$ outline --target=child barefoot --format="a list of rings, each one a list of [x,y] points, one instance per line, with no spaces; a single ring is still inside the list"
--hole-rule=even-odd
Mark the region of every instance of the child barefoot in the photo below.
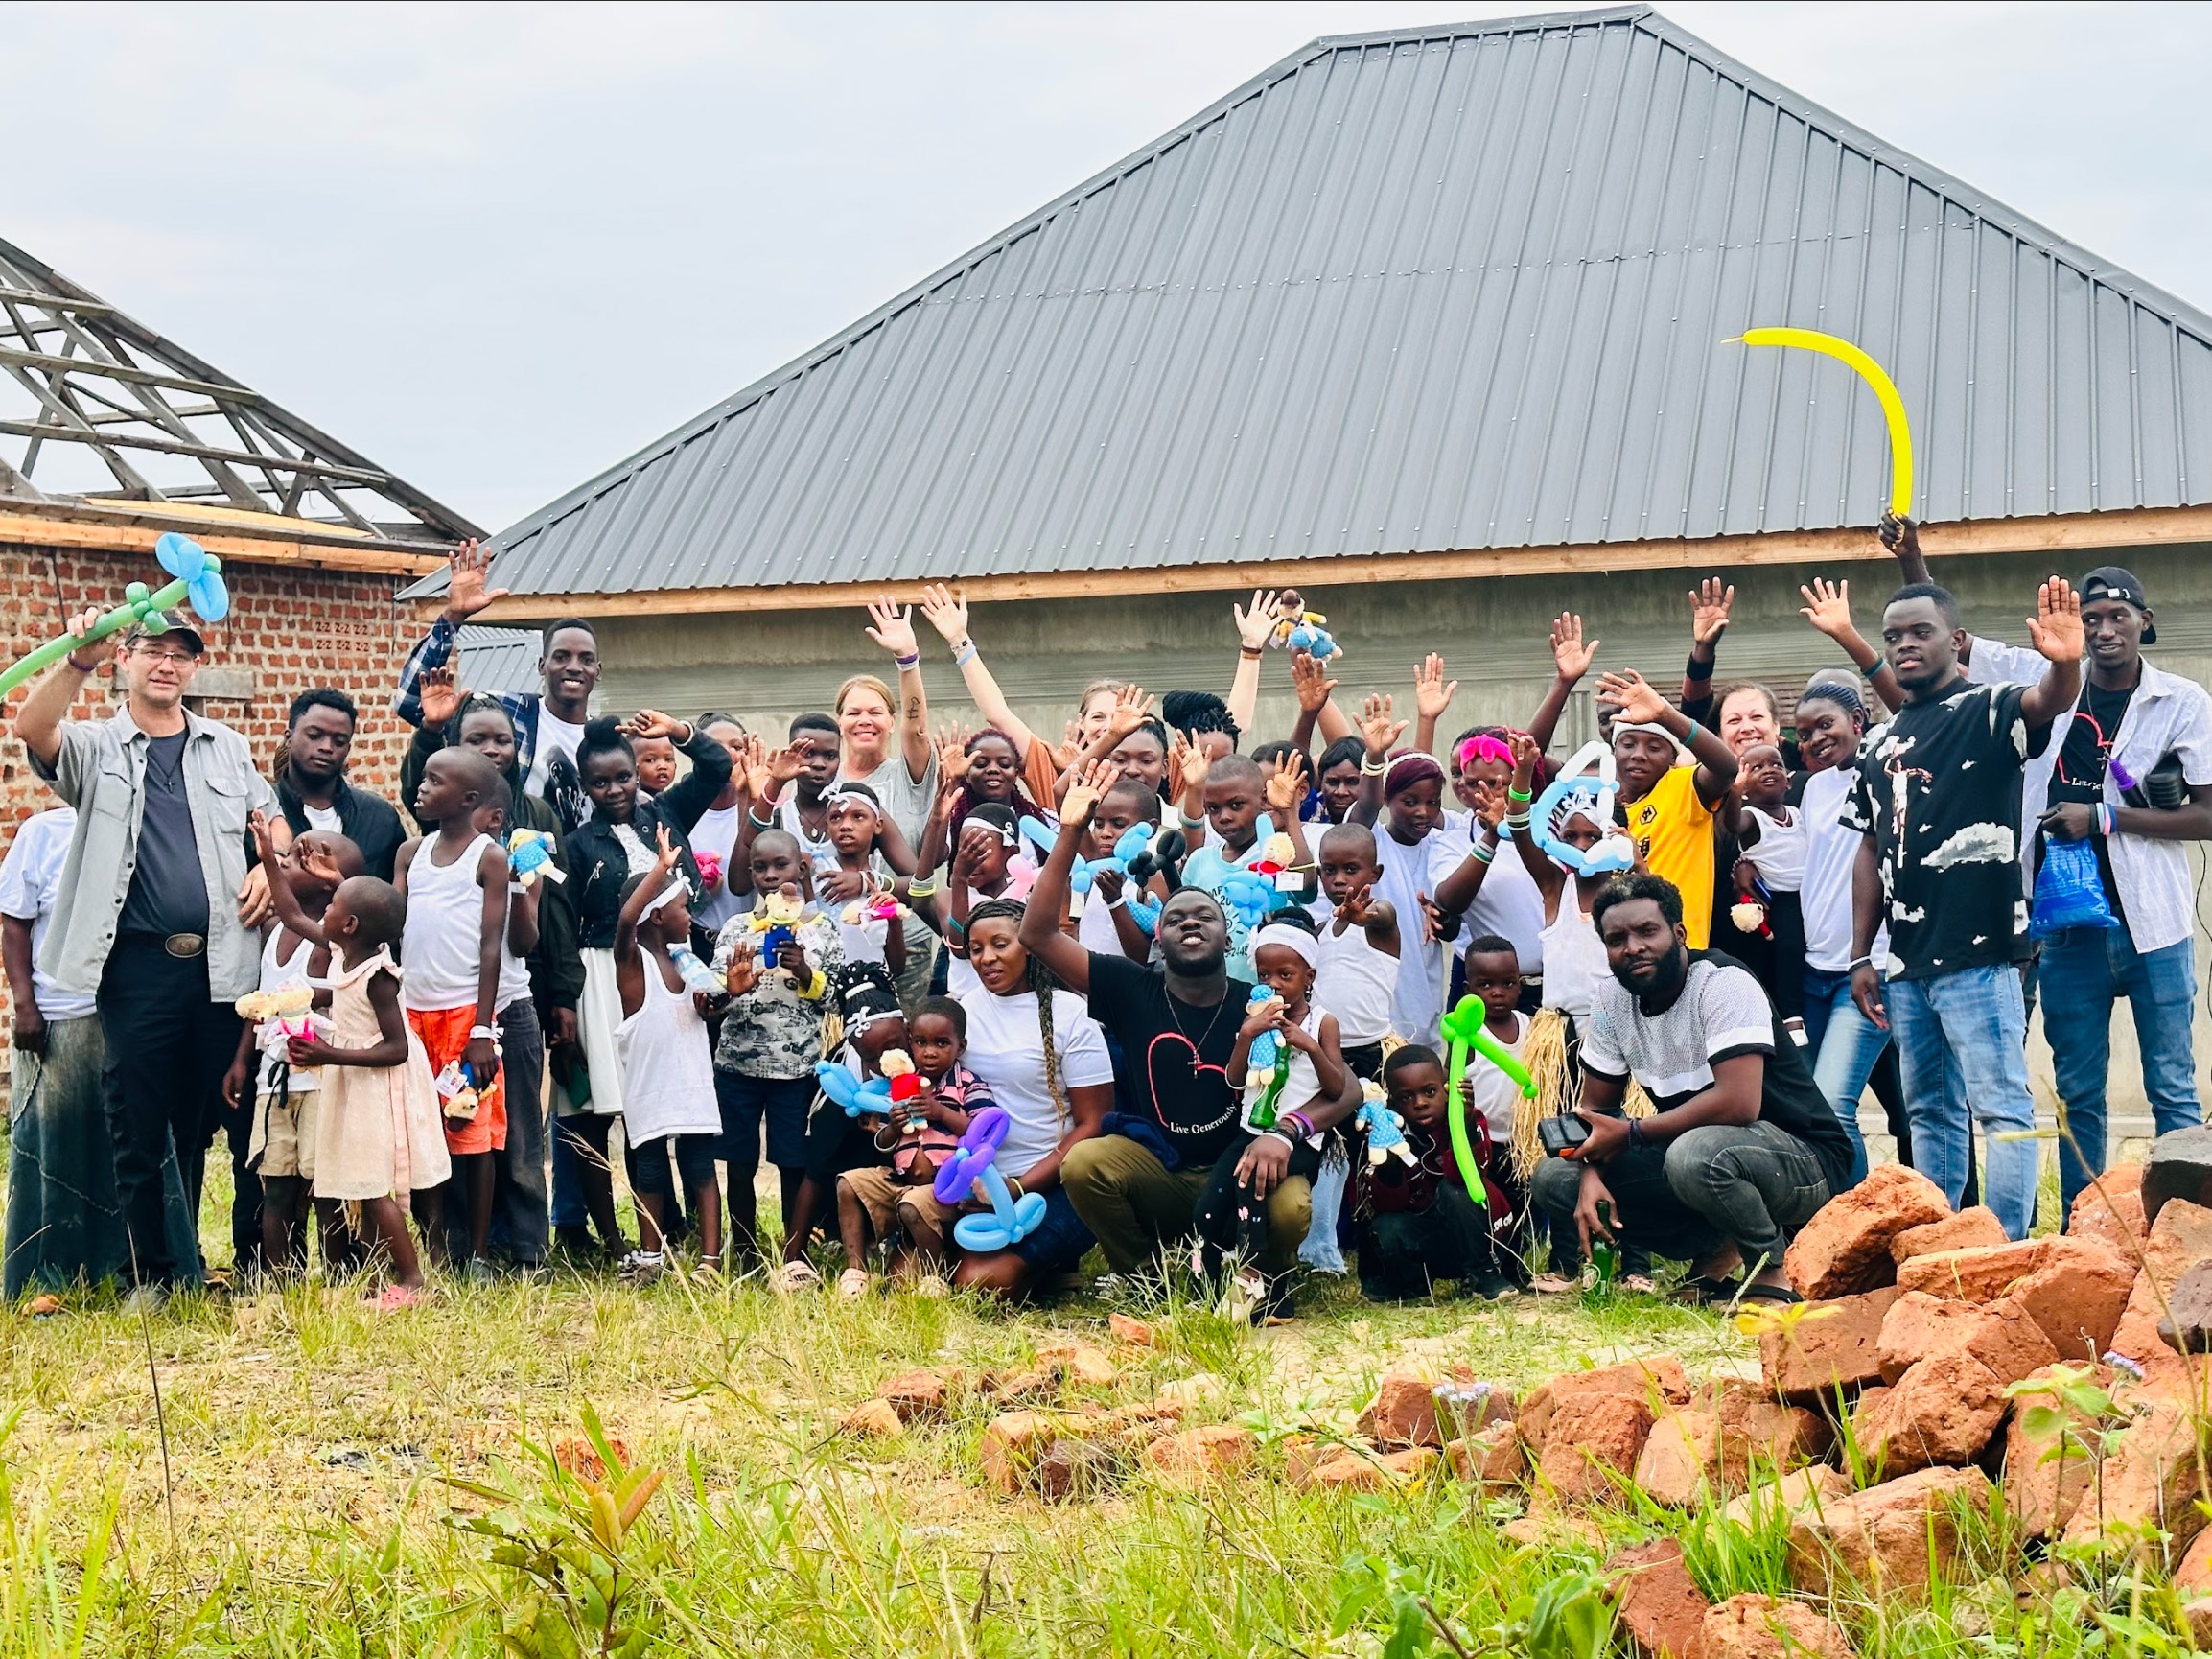
[[[288,1032],[308,1030],[308,1009],[280,1016],[270,1015],[244,1026],[237,1055],[223,1084],[224,1100],[235,1110],[253,1100],[247,1163],[262,1182],[262,1268],[280,1275],[306,1266],[307,1242],[304,1230],[314,1169],[318,1071],[290,1064]],[[307,915],[319,923],[340,882],[363,873],[360,849],[343,835],[313,829],[302,832],[279,858],[291,871],[292,896]],[[329,1004],[328,989],[317,990],[329,973],[329,949],[277,921],[270,923],[263,946],[259,991],[264,999],[287,993]],[[334,1271],[335,1228],[324,1227],[326,1273]],[[328,1014],[314,1015],[314,1030],[328,1034]],[[305,863],[313,853],[314,867],[330,870],[332,878],[321,878]]]
[[[293,893],[291,873],[275,859],[268,824],[256,814],[253,823],[277,916],[286,929],[331,950],[332,1039],[295,1039],[288,1047],[291,1065],[323,1067],[314,1155],[314,1197],[345,1203],[374,1249],[387,1256],[396,1279],[372,1300],[385,1312],[414,1306],[427,1293],[404,1205],[416,1188],[442,1186],[452,1172],[428,1055],[401,1007],[400,974],[390,956],[406,926],[406,902],[394,886],[363,876],[344,879],[326,854],[310,848],[305,875],[336,886],[319,920],[306,915]]]
[[[1318,1172],[1323,1135],[1315,1131],[1306,1113],[1342,1094],[1349,1085],[1337,1021],[1311,997],[1320,952],[1309,920],[1299,911],[1274,917],[1253,935],[1252,956],[1260,992],[1272,993],[1252,1003],[1224,1069],[1230,1087],[1243,1089],[1245,1136],[1224,1151],[1198,1203],[1194,1223],[1200,1240],[1195,1262],[1210,1278],[1219,1279],[1225,1257],[1233,1250],[1246,1259],[1230,1299],[1247,1315],[1281,1312],[1287,1295],[1283,1279],[1270,1284],[1259,1263],[1270,1255],[1266,1203],[1251,1182],[1245,1157],[1262,1136],[1277,1137],[1292,1149],[1284,1176],[1312,1178]],[[1264,1037],[1273,1037],[1274,1062],[1263,1069],[1252,1063],[1253,1049]]]
[[[1319,928],[1319,959],[1314,994],[1338,1017],[1343,1059],[1355,1075],[1371,1082],[1382,1078],[1383,1041],[1391,1032],[1391,1005],[1399,970],[1401,947],[1398,917],[1391,904],[1373,896],[1382,874],[1374,833],[1362,825],[1339,824],[1323,832],[1319,852],[1319,883],[1335,913]]]
[[[903,1246],[891,1263],[894,1276],[905,1276],[919,1265],[935,1276],[948,1272],[950,1248],[946,1234],[958,1208],[939,1203],[931,1190],[939,1166],[957,1146],[973,1111],[992,1103],[990,1089],[961,1063],[966,1037],[966,1013],[961,1004],[948,997],[926,997],[907,1022],[907,1050],[922,1087],[912,1099],[896,1103],[876,1138],[877,1149],[888,1153],[891,1164],[847,1170],[837,1178],[841,1235],[850,1263],[864,1262],[871,1242],[886,1242],[903,1233]]]
[[[428,1053],[447,1110],[447,1144],[459,1191],[456,1203],[469,1216],[467,1270],[472,1277],[489,1276],[485,1255],[499,1163],[506,1139],[506,1100],[496,1029],[506,944],[509,874],[505,851],[477,825],[477,812],[502,799],[506,785],[490,760],[476,751],[452,747],[430,758],[417,795],[417,816],[438,822],[438,830],[401,847],[394,880],[407,903],[403,954],[407,1016]],[[446,1253],[444,1191],[417,1184],[415,1209],[427,1244],[435,1257]],[[523,995],[527,993],[526,972],[518,971]]]
[[[624,1275],[642,1280],[657,1276],[664,1265],[664,1238],[673,1205],[664,1141],[673,1141],[675,1157],[700,1232],[703,1269],[718,1273],[721,1262],[721,1216],[715,1166],[721,1129],[709,1035],[699,1006],[705,995],[688,984],[671,951],[689,951],[689,887],[676,870],[680,851],[664,826],[658,828],[657,862],[644,876],[631,877],[623,896],[613,947],[623,1017],[617,1036],[622,1063],[627,1170],[640,1221],[640,1248],[622,1261]]]

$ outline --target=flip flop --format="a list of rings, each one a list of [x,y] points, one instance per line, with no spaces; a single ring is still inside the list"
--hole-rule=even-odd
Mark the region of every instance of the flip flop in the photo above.
[[[376,1312],[388,1313],[407,1310],[426,1304],[431,1297],[427,1289],[419,1290],[395,1283],[386,1286],[374,1298],[368,1298],[368,1305]]]
[[[1758,1301],[1783,1305],[1799,1304],[1803,1298],[1793,1290],[1785,1286],[1763,1285],[1755,1282],[1743,1286],[1736,1294],[1736,1299],[1740,1302]]]
[[[1711,1275],[1702,1275],[1686,1280],[1680,1285],[1676,1293],[1679,1298],[1694,1305],[1727,1304],[1735,1298],[1739,1288],[1735,1280]]]

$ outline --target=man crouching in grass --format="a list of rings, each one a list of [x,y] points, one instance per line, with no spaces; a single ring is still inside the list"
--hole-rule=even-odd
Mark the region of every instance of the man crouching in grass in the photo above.
[[[1682,897],[1668,881],[1641,872],[1609,883],[1593,904],[1593,922],[1605,946],[1611,979],[1600,983],[1581,1050],[1583,1087],[1574,1116],[1588,1136],[1540,1166],[1531,1180],[1531,1201],[1563,1224],[1572,1219],[1587,1252],[1593,1236],[1618,1237],[1690,1266],[1692,1293],[1715,1299],[1796,1300],[1781,1271],[1787,1238],[1850,1180],[1851,1145],[1754,976],[1725,954],[1687,947]],[[1655,1115],[1631,1121],[1619,1110],[1631,1075],[1655,1101]]]

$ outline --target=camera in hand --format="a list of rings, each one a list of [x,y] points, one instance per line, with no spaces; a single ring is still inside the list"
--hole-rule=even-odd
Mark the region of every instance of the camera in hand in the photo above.
[[[1586,1143],[1590,1135],[1590,1126],[1579,1117],[1563,1114],[1543,1119],[1538,1126],[1541,1142],[1547,1156],[1561,1157]]]

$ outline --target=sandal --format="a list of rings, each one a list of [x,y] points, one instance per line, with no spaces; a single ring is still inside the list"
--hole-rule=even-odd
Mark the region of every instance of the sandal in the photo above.
[[[1538,1296],[1559,1296],[1574,1294],[1580,1287],[1576,1281],[1554,1273],[1546,1273],[1532,1277],[1528,1289]]]
[[[374,1297],[366,1298],[366,1305],[380,1313],[398,1312],[421,1306],[431,1298],[428,1289],[417,1289],[395,1283],[386,1286]]]
[[[1677,1298],[1693,1305],[1725,1305],[1736,1299],[1739,1288],[1737,1281],[1713,1275],[1701,1275],[1685,1280],[1678,1288],[1676,1293]]]
[[[866,1270],[855,1268],[847,1268],[841,1274],[838,1283],[838,1295],[847,1301],[860,1299],[868,1295],[872,1281]]]
[[[1639,1295],[1657,1295],[1657,1282],[1644,1273],[1627,1274],[1619,1279],[1618,1288],[1624,1293]]]
[[[782,1263],[771,1273],[769,1279],[772,1288],[784,1293],[819,1287],[822,1282],[819,1273],[804,1259],[796,1259]]]
[[[1755,1301],[1784,1305],[1799,1304],[1803,1299],[1797,1292],[1787,1286],[1772,1285],[1752,1282],[1744,1285],[1736,1292],[1735,1299],[1739,1303]]]

